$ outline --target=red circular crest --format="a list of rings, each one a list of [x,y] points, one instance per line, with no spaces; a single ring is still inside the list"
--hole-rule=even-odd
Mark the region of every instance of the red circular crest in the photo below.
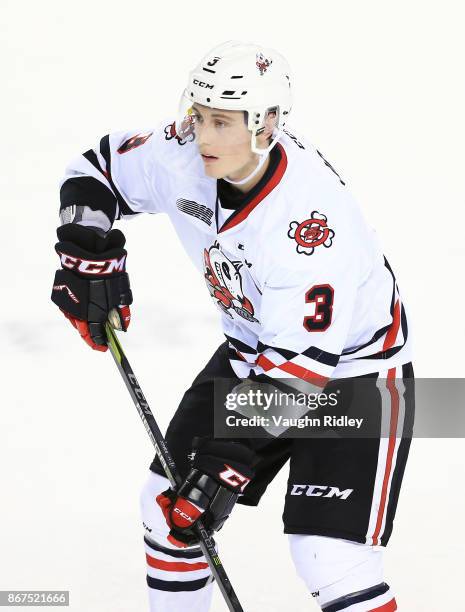
[[[305,248],[309,248],[318,246],[326,241],[329,236],[330,231],[325,220],[311,218],[300,223],[296,229],[294,238],[299,245]]]

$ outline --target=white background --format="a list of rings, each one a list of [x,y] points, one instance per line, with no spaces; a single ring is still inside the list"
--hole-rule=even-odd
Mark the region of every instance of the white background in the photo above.
[[[188,71],[209,48],[231,38],[250,40],[278,48],[289,60],[294,70],[295,102],[291,126],[307,135],[343,176],[382,240],[414,325],[416,355],[414,365],[417,377],[463,377],[464,302],[463,269],[465,263],[463,153],[464,136],[463,16],[461,2],[394,1],[221,2],[17,1],[3,1],[0,23],[2,75],[1,84],[1,276],[0,547],[0,589],[71,589],[72,612],[137,612],[146,610],[145,566],[137,496],[152,456],[152,447],[110,356],[89,351],[49,299],[54,270],[58,263],[53,249],[58,206],[58,182],[66,162],[110,131],[150,125],[174,111]],[[129,251],[129,268],[135,299],[132,330],[122,339],[138,378],[164,429],[188,384],[221,341],[217,315],[201,280],[188,261],[164,217],[141,217],[124,225]],[[461,527],[465,510],[463,440],[415,440],[409,461],[393,536],[386,554],[387,580],[393,585],[402,612],[436,612],[463,607],[462,573],[465,549]],[[224,562],[247,612],[317,610],[292,568],[281,523],[286,474],[284,468],[257,509],[238,507],[219,537]],[[217,594],[213,612],[226,609]]]

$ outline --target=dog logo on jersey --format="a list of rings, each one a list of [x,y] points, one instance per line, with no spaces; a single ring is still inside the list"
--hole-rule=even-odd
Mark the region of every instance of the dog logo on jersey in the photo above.
[[[310,218],[301,222],[293,221],[290,224],[287,236],[297,242],[296,249],[298,254],[312,255],[316,247],[322,245],[328,248],[332,245],[332,240],[335,234],[335,232],[327,226],[327,217],[323,214],[318,213],[318,211],[313,211]]]
[[[118,153],[121,154],[125,153],[142,145],[149,139],[153,132],[145,134],[138,134],[130,138],[123,143],[117,150]]]
[[[245,319],[252,322],[259,322],[254,316],[254,309],[252,304],[248,298],[244,295],[242,287],[242,278],[240,272],[242,266],[242,262],[234,261],[229,260],[220,249],[219,243],[215,242],[208,250],[204,248],[204,275],[210,294],[215,301],[218,307],[232,318],[231,309]]]
[[[195,139],[194,128],[194,119],[190,117],[186,117],[183,122],[178,135],[175,123],[169,124],[164,128],[165,136],[165,140],[169,141],[175,138],[179,145],[183,145],[194,140]]]
[[[259,70],[261,76],[262,75],[263,75],[271,65],[272,64],[272,60],[266,59],[262,53],[257,53],[256,56],[256,65]]]

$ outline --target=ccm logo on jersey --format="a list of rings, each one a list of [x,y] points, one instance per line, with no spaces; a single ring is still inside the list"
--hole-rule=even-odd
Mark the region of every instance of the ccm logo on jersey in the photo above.
[[[316,247],[322,245],[328,248],[332,245],[332,240],[335,234],[335,232],[327,226],[327,217],[317,211],[312,211],[311,217],[301,222],[291,221],[288,232],[288,237],[296,241],[296,250],[298,254],[312,255]]]
[[[225,465],[226,469],[219,474],[219,476],[222,480],[235,489],[238,489],[242,492],[247,484],[250,482],[250,479],[246,477],[226,464]]]
[[[346,489],[342,491],[337,487],[322,485],[300,484],[293,484],[289,495],[304,495],[311,497],[321,497],[330,498],[334,497],[345,500],[353,493],[354,489]]]
[[[104,276],[118,272],[123,272],[124,270],[126,255],[125,255],[120,259],[115,258],[97,261],[86,260],[71,256],[64,253],[58,252],[63,267],[68,269],[75,270],[83,274],[95,276]]]

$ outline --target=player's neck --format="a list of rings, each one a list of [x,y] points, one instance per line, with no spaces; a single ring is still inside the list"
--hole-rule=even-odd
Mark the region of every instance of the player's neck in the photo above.
[[[267,158],[260,169],[250,180],[245,183],[238,185],[231,185],[236,189],[244,194],[247,193],[257,185],[267,171],[270,161],[269,154]],[[228,177],[234,180],[241,180],[242,177],[245,177],[253,171],[254,167],[246,167],[242,173],[241,172],[242,176]]]

